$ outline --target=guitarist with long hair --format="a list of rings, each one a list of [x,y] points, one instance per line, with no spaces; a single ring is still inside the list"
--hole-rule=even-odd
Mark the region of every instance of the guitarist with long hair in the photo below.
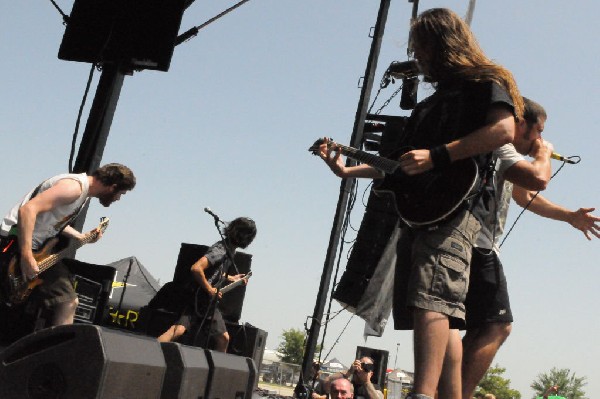
[[[238,248],[245,248],[252,243],[257,233],[256,224],[252,219],[245,217],[238,217],[227,224],[224,230],[223,239],[212,245],[202,257],[192,265],[190,269],[194,294],[194,298],[188,303],[179,320],[160,336],[157,339],[162,342],[170,342],[183,339],[194,345],[203,344],[196,341],[195,337],[188,336],[182,338],[186,333],[191,334],[191,330],[198,330],[211,338],[215,350],[226,352],[229,342],[229,337],[224,320],[218,308],[218,301],[222,296],[221,288],[225,285],[242,281],[245,285],[248,276],[240,273],[234,275],[233,255]]]
[[[461,343],[451,339],[450,329],[465,325],[464,300],[467,292],[472,247],[487,211],[493,188],[488,178],[488,171],[492,170],[491,154],[497,148],[512,141],[515,133],[515,123],[523,117],[523,101],[510,71],[489,59],[483,52],[466,22],[450,9],[434,8],[421,13],[411,24],[409,45],[424,77],[436,89],[432,95],[419,102],[413,111],[402,134],[401,144],[409,149],[397,158],[402,175],[397,184],[401,196],[403,187],[411,187],[411,177],[432,175],[450,168],[461,160],[473,158],[479,170],[474,192],[448,216],[429,225],[412,226],[407,223],[403,226],[398,245],[394,297],[394,324],[396,329],[414,329],[414,387],[410,397],[414,399],[430,399],[437,395],[446,399],[461,398],[460,367],[448,367],[456,364],[462,353]],[[324,140],[319,154],[337,176],[344,177],[389,178],[374,165],[345,166],[338,149]]]
[[[135,175],[128,167],[114,162],[100,167],[90,175],[84,174],[63,174],[52,177],[44,181],[24,196],[4,217],[0,226],[0,265],[1,269],[3,306],[14,306],[10,299],[10,286],[6,280],[11,269],[14,280],[29,284],[33,287],[32,296],[43,306],[53,311],[51,326],[72,324],[78,302],[70,274],[66,266],[59,262],[41,273],[40,265],[43,261],[38,255],[49,251],[49,246],[57,241],[55,237],[61,235],[79,242],[96,242],[102,233],[97,228],[86,235],[70,226],[90,198],[97,198],[102,205],[106,207],[119,200],[123,194],[133,189],[136,183]]]

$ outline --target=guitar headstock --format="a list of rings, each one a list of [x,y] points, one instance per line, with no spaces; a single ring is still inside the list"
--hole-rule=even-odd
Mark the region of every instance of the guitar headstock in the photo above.
[[[322,144],[327,143],[329,148],[330,147],[336,144],[330,139],[332,138],[327,139],[321,138],[317,140],[314,143],[308,150],[310,152],[314,155],[319,155],[319,149]]]
[[[97,229],[102,233],[104,233],[108,226],[109,222],[109,218],[107,217],[101,217],[100,222]]]

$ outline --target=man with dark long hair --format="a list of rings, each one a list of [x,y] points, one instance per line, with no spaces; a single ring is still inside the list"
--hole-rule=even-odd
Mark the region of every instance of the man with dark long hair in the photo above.
[[[460,368],[445,366],[460,364],[462,349],[459,341],[451,340],[451,328],[464,326],[465,312],[464,301],[467,291],[472,247],[486,212],[490,183],[487,175],[491,167],[491,152],[514,139],[515,122],[523,117],[523,101],[512,75],[508,70],[486,57],[467,24],[451,10],[439,8],[422,12],[411,24],[410,46],[425,78],[435,89],[434,94],[418,103],[411,115],[403,132],[402,145],[414,148],[399,157],[400,168],[405,175],[413,176],[432,171],[445,171],[457,161],[472,157],[479,171],[475,192],[470,195],[447,217],[426,226],[416,227],[407,225],[403,227],[398,246],[394,298],[394,323],[396,329],[414,329],[415,376],[412,399],[432,399],[438,390],[438,382],[444,372],[443,384],[439,386],[439,397],[446,399],[461,398]],[[335,147],[326,143],[321,146],[320,154],[335,174],[341,177],[383,178],[382,172],[366,164],[347,168]]]
[[[197,288],[194,302],[188,305],[177,323],[169,328],[165,333],[158,337],[158,341],[165,342],[176,341],[193,327],[207,333],[214,343],[214,349],[219,351],[226,352],[229,341],[229,336],[221,313],[215,305],[222,295],[219,289],[225,281],[231,283],[242,279],[246,276],[242,274],[232,275],[232,267],[233,255],[237,248],[245,248],[252,243],[257,233],[256,224],[252,219],[245,217],[239,217],[230,222],[226,227],[224,233],[224,239],[212,245],[202,257],[192,265],[190,271]]]

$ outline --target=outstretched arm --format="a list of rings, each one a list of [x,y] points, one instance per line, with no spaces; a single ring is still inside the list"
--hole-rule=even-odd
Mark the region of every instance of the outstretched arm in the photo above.
[[[541,216],[560,221],[568,222],[572,226],[582,232],[588,240],[591,240],[593,235],[600,239],[600,218],[591,214],[596,208],[580,208],[576,211],[572,211],[550,201],[541,195],[537,195],[527,209]],[[513,189],[512,197],[521,207],[525,207],[533,197],[535,193],[524,189],[514,184]]]

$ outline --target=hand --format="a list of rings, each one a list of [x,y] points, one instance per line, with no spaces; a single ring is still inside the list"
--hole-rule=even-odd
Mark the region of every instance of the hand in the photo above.
[[[222,292],[217,290],[217,288],[213,287],[212,286],[209,292],[209,293],[211,297],[216,297],[214,296],[218,295],[218,299],[221,299],[223,294],[222,293]]]
[[[415,175],[426,172],[430,170],[434,167],[432,160],[431,161],[430,151],[426,149],[421,149],[419,150],[412,150],[403,154],[400,158],[399,161],[402,171],[408,175]]]
[[[320,145],[319,150],[319,155],[329,167],[337,177],[344,177],[345,168],[345,164],[341,157],[341,153],[337,145],[332,145],[331,143],[335,144],[331,140],[327,138],[323,138],[323,144]]]
[[[24,281],[29,281],[34,280],[38,276],[40,272],[39,267],[33,255],[29,257],[21,257],[20,262],[20,266],[22,277]]]
[[[573,227],[583,232],[585,236],[588,240],[592,239],[592,234],[598,238],[600,238],[600,225],[597,223],[600,222],[600,217],[597,217],[591,214],[596,208],[581,208],[571,213],[571,216],[568,221]]]
[[[549,158],[552,153],[554,149],[553,145],[549,142],[541,138],[538,138],[532,142],[532,146],[528,155],[531,157],[535,158],[539,156],[545,157]]]
[[[245,274],[240,274],[236,275],[228,276],[228,280],[231,282],[233,282],[241,280],[245,277]],[[246,284],[249,282],[246,280],[244,280],[244,284]]]
[[[79,238],[81,242],[82,241],[88,236],[92,236],[92,240],[90,242],[90,243],[94,243],[98,241],[102,236],[102,230],[98,229],[100,228],[96,228],[92,230],[86,235],[83,235]]]

